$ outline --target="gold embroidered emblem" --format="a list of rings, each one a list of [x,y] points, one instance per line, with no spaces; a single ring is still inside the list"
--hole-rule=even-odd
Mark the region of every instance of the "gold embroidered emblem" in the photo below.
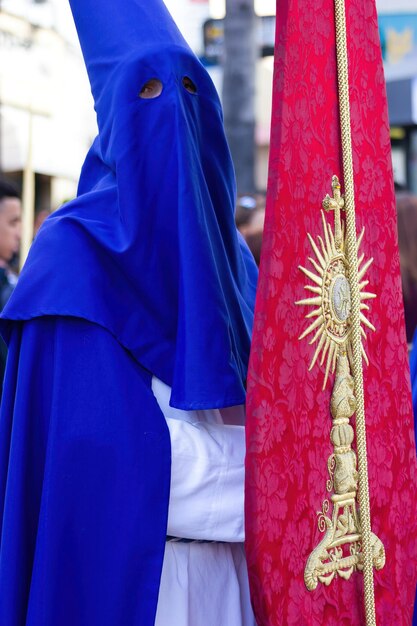
[[[345,254],[345,238],[341,220],[341,211],[345,205],[340,192],[340,185],[337,176],[333,176],[332,183],[334,198],[327,195],[323,202],[323,208],[327,211],[335,211],[335,227],[334,232],[322,213],[323,237],[318,236],[318,245],[310,234],[307,235],[316,259],[308,257],[315,272],[300,266],[299,268],[315,285],[305,285],[305,289],[316,296],[297,301],[297,305],[308,305],[317,307],[305,317],[315,319],[300,336],[301,340],[316,331],[310,341],[310,345],[317,343],[316,349],[308,370],[313,368],[320,356],[320,366],[326,361],[323,390],[326,386],[329,374],[335,372],[336,364],[339,348],[343,346],[351,359],[352,354],[350,336],[351,295],[348,277],[348,264]],[[372,262],[372,258],[364,263],[364,255],[360,255],[358,264],[361,311],[360,317],[363,325],[372,330],[376,330],[364,313],[370,309],[366,301],[376,297],[375,294],[365,291],[369,281],[363,279]],[[363,229],[357,244],[359,249],[365,231]],[[368,364],[368,358],[362,344],[362,354]],[[362,327],[362,338],[367,338]]]
[[[336,373],[331,399],[331,413],[333,422],[330,434],[333,450],[327,462],[329,477],[326,488],[332,495],[324,501],[322,511],[318,513],[318,527],[326,535],[308,558],[304,574],[305,584],[309,590],[314,590],[320,582],[328,586],[336,575],[348,580],[353,572],[363,568],[362,534],[357,500],[358,482],[357,457],[351,446],[354,438],[354,431],[350,423],[357,406],[354,390],[354,380],[351,373],[352,353],[351,322],[351,292],[349,280],[349,266],[345,252],[346,241],[341,216],[344,205],[338,178],[333,176],[332,183],[333,197],[327,195],[323,202],[323,210],[334,211],[334,232],[322,213],[323,237],[319,236],[317,244],[309,233],[308,238],[315,257],[309,259],[314,272],[299,265],[299,269],[315,284],[307,284],[304,288],[314,296],[300,300],[295,304],[314,306],[313,310],[306,315],[307,319],[314,319],[298,339],[312,335],[310,345],[317,344],[309,369],[311,370],[318,361],[325,366],[323,389],[326,385],[330,374]],[[377,296],[365,290],[369,283],[364,277],[373,260],[365,261],[363,253],[358,260],[358,277],[360,297],[360,309],[362,357],[369,362],[362,341],[366,339],[365,328],[376,330],[364,313],[370,309],[367,301]],[[385,551],[382,543],[372,532],[371,539],[373,567],[380,570],[385,564]],[[359,249],[364,233],[363,229],[357,243]],[[333,507],[330,515],[330,500]]]

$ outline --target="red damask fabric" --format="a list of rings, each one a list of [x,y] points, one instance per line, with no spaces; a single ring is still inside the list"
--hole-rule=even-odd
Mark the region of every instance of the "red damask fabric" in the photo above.
[[[309,266],[308,257],[312,256],[307,231],[316,239],[322,232],[320,209],[323,198],[331,191],[331,175],[337,174],[343,184],[337,91],[334,8],[332,0],[278,0],[269,192],[248,388],[246,517],[247,521],[247,552],[253,601],[259,626],[363,626],[363,575],[355,572],[348,582],[337,577],[327,588],[321,585],[313,592],[306,591],[303,575],[307,557],[323,537],[317,527],[317,514],[326,498],[327,460],[332,451],[330,437],[331,419],[329,409],[331,384],[322,392],[324,366],[307,371],[315,348],[297,338],[306,327],[305,315],[310,309],[293,303],[308,296],[303,288],[308,281],[297,265]],[[373,0],[346,0],[357,225],[366,229],[361,251],[375,260],[367,273],[369,289],[379,296],[370,303],[369,317],[377,332],[367,331],[366,349],[371,363],[364,371],[367,420],[372,528],[385,544],[386,566],[375,574],[377,626],[410,626],[416,585],[417,542],[416,515],[417,477],[408,363],[403,316],[387,106],[376,13]]]

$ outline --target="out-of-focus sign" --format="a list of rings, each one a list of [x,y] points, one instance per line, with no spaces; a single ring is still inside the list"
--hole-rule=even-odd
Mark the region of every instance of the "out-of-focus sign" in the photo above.
[[[204,42],[204,55],[206,63],[217,64],[221,61],[224,49],[224,19],[209,19],[203,24]],[[259,25],[258,30],[258,39],[261,56],[269,56],[273,55],[274,49],[275,27],[276,16],[263,16],[258,18]]]
[[[383,14],[379,16],[379,23],[380,37],[384,63],[385,76],[387,83],[387,91],[390,120],[391,124],[398,126],[409,126],[417,124],[417,12],[406,14]],[[401,170],[397,160],[397,170]]]
[[[385,64],[392,65],[410,59],[415,59],[416,63],[416,75],[417,73],[417,13],[413,14],[388,14],[379,16],[379,27],[383,56]]]
[[[203,24],[204,48],[204,55],[205,59],[208,63],[215,64],[219,63],[223,53],[224,47],[224,21],[219,19],[209,19]]]
[[[384,62],[389,65],[397,63],[406,59],[416,59],[416,75],[417,73],[417,13],[414,14],[383,14],[379,16],[379,28]],[[224,43],[224,19],[209,19],[204,24],[204,55],[207,62],[214,64],[219,63],[223,55]],[[259,44],[262,56],[273,56],[276,18],[272,16],[259,17]]]

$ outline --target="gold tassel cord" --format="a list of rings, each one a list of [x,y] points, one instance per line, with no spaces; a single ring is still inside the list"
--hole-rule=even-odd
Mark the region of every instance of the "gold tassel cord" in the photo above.
[[[353,357],[352,367],[357,405],[356,412],[356,429],[359,477],[360,519],[362,538],[364,586],[366,626],[376,626],[373,562],[370,506],[369,492],[364,394],[361,331],[361,302],[358,266],[358,250],[356,232],[354,184],[349,93],[348,58],[346,31],[345,0],[335,0],[336,42],[340,115],[345,193],[347,256],[349,268],[349,281],[351,293],[351,342]]]

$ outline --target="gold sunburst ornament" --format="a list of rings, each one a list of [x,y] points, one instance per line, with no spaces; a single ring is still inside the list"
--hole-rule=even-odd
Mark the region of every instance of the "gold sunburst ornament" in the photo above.
[[[344,346],[351,362],[352,354],[350,333],[351,329],[350,322],[351,302],[350,287],[348,277],[348,265],[345,254],[345,236],[341,221],[341,211],[344,207],[344,201],[340,189],[340,184],[336,175],[332,178],[333,197],[327,195],[323,202],[323,208],[327,211],[334,211],[335,219],[335,230],[328,224],[322,211],[323,238],[319,235],[317,244],[310,234],[307,235],[315,258],[308,257],[313,269],[309,270],[302,266],[298,267],[314,284],[307,284],[304,288],[315,296],[300,300],[295,304],[315,307],[305,318],[314,320],[304,331],[299,339],[303,339],[311,334],[310,345],[317,344],[309,367],[310,371],[319,360],[321,366],[326,363],[323,388],[325,388],[329,374],[335,371],[339,347]],[[377,296],[373,293],[364,290],[370,282],[364,278],[373,261],[372,257],[365,262],[363,253],[358,260],[358,274],[361,304],[361,333],[364,340],[366,339],[365,327],[374,331],[374,327],[365,314],[369,309],[367,301]],[[368,363],[366,352],[362,344],[363,359]],[[363,229],[358,241],[359,250],[364,233]]]
[[[335,375],[330,406],[330,412],[333,420],[330,436],[334,451],[327,460],[328,473],[327,490],[331,495],[325,500],[318,514],[318,527],[325,535],[308,559],[304,574],[305,583],[308,590],[313,590],[320,584],[329,585],[336,576],[348,580],[354,571],[364,569],[364,539],[357,498],[359,478],[357,457],[352,447],[355,433],[349,420],[357,410],[354,379],[351,373],[354,360],[351,284],[350,268],[345,248],[347,244],[341,218],[344,203],[338,178],[333,176],[332,183],[333,197],[327,195],[323,201],[323,210],[334,211],[334,232],[321,210],[323,236],[318,236],[316,242],[309,233],[308,238],[315,258],[309,257],[312,268],[298,267],[311,282],[304,287],[313,296],[297,301],[297,305],[314,307],[306,316],[310,323],[298,339],[302,340],[311,334],[310,345],[315,344],[315,350],[309,367],[310,371],[318,361],[325,369],[323,390],[331,373]],[[366,290],[369,282],[365,277],[373,259],[366,260],[362,253],[358,259],[357,273],[360,304],[359,308],[361,353],[364,360],[369,361],[362,343],[366,338],[365,328],[375,331],[374,327],[365,314],[370,308],[367,302],[377,296]],[[372,566],[380,570],[385,562],[385,553],[383,545],[376,535],[370,532],[367,538],[371,552]],[[356,246],[359,250],[364,234],[363,229]],[[330,513],[330,500],[333,506]]]

